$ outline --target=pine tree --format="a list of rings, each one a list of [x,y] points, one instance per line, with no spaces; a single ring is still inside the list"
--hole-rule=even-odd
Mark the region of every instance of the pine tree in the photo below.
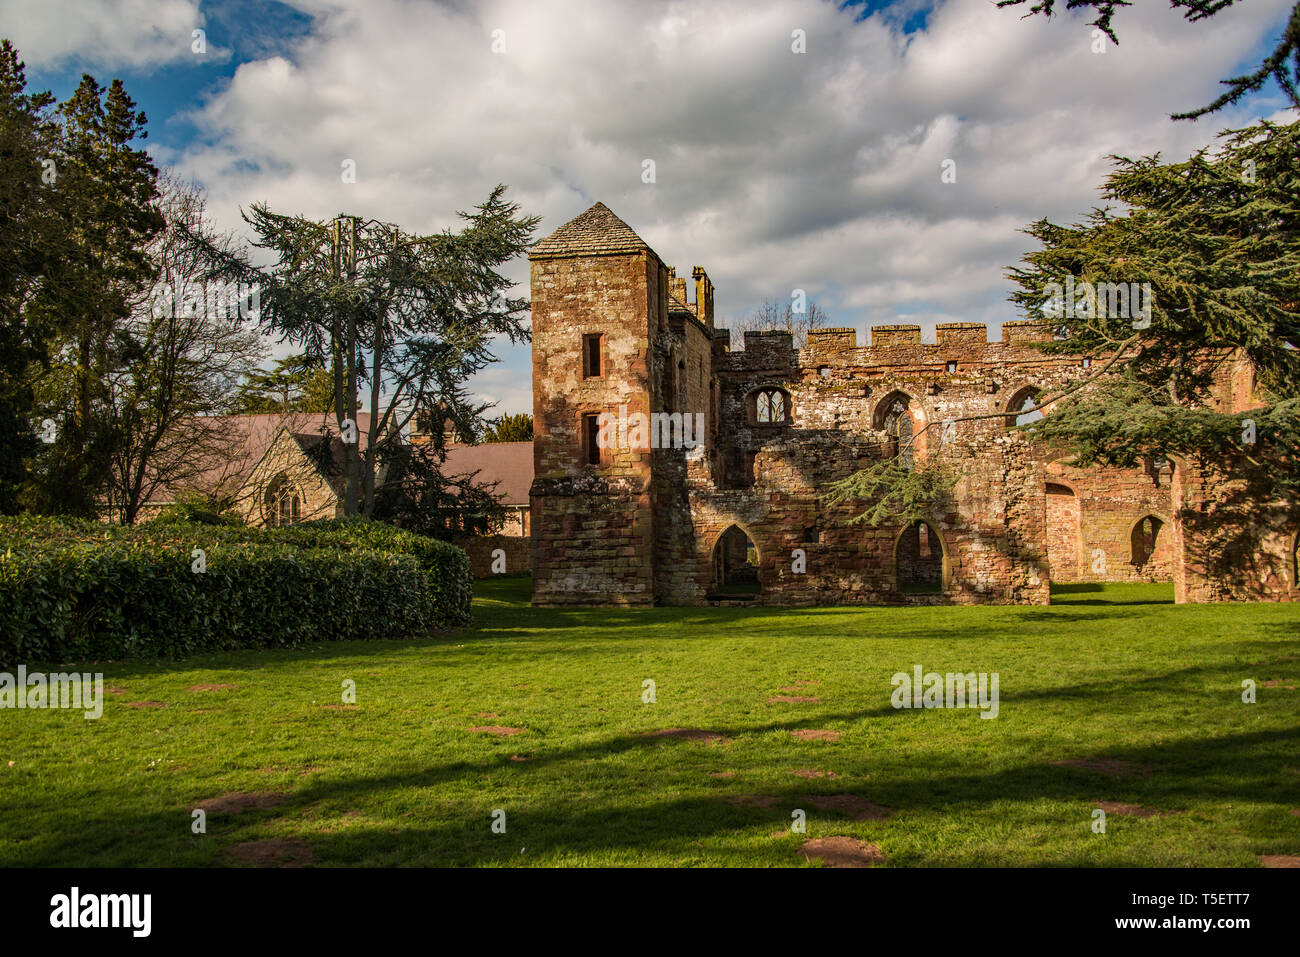
[[[1131,465],[1143,459],[1182,454],[1237,474],[1249,473],[1261,495],[1282,496],[1300,491],[1300,259],[1300,125],[1265,124],[1222,134],[1217,151],[1202,150],[1183,163],[1162,163],[1157,155],[1134,160],[1120,157],[1103,190],[1104,198],[1124,204],[1124,212],[1096,208],[1083,223],[1063,227],[1041,219],[1026,230],[1043,244],[1009,272],[1018,287],[1012,298],[1028,316],[1053,322],[1060,334],[1046,351],[1094,356],[1100,376],[1058,401],[1033,431],[1034,441],[1066,443],[1082,463]],[[1245,412],[1220,411],[1214,404],[1214,385],[1240,357],[1248,362],[1264,405]],[[1116,308],[1123,300],[1091,303],[1085,292],[1069,310],[1058,293],[1068,284],[1086,290],[1082,284],[1117,283],[1150,289],[1149,314]]]
[[[58,317],[58,338],[50,373],[37,386],[38,399],[45,407],[45,414],[60,423],[56,441],[43,448],[27,490],[30,505],[37,510],[92,515],[97,511],[110,466],[114,440],[112,427],[106,416],[105,378],[134,297],[152,281],[155,271],[147,247],[165,225],[158,207],[157,169],[137,142],[146,138],[146,121],[118,79],[106,89],[86,74],[74,94],[58,107],[59,127],[55,188],[66,231],[57,261],[48,263],[40,282],[40,304],[32,304],[36,312]]]
[[[482,438],[482,442],[487,443],[520,442],[533,440],[533,418],[531,414],[523,413],[508,415],[503,415],[491,421]]]
[[[243,216],[257,237],[256,246],[269,252],[275,262],[268,268],[255,267],[247,253],[235,255],[204,245],[211,262],[210,277],[259,286],[262,330],[302,349],[309,361],[331,369],[337,430],[344,437],[355,432],[356,422],[340,410],[360,408],[361,387],[365,385],[371,417],[366,443],[344,442],[344,514],[374,516],[378,499],[376,484],[382,469],[392,476],[411,463],[411,455],[401,440],[415,411],[438,406],[462,434],[479,434],[485,407],[469,400],[460,385],[494,360],[489,347],[498,335],[520,343],[529,337],[522,323],[528,300],[504,296],[514,283],[497,269],[526,251],[539,218],[520,216],[518,206],[503,199],[505,186],[498,186],[472,213],[460,212],[465,227],[431,235],[408,234],[393,224],[342,215],[327,223],[273,212],[263,204],[256,204]],[[437,481],[425,481],[431,497],[438,495]],[[426,462],[410,470],[428,476]]]
[[[236,392],[231,408],[232,414],[253,414],[303,412],[328,414],[334,411],[333,378],[329,369],[312,363],[303,353],[276,360],[271,370],[260,370],[249,375]]]
[[[10,41],[0,41],[0,164],[5,172],[0,178],[0,514],[16,513],[26,474],[25,461],[38,450],[37,424],[32,421],[35,399],[28,368],[48,363],[51,340],[59,319],[59,311],[41,307],[44,277],[60,258],[61,240],[67,233],[50,177],[57,179],[57,128],[51,115],[54,99],[50,93],[28,93],[24,66]]]

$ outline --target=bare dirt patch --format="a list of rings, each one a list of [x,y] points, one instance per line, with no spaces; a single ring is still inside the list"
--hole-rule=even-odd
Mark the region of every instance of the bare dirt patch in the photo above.
[[[877,846],[846,836],[836,836],[808,840],[800,848],[798,852],[804,858],[810,860],[820,860],[829,867],[840,868],[859,868],[872,866],[885,861],[885,857]]]
[[[839,812],[856,821],[883,819],[892,813],[891,809],[874,803],[860,796],[851,794],[840,794],[836,795],[825,795],[807,796],[801,799],[802,803],[810,804],[819,810],[827,810]]]
[[[529,760],[529,757],[525,755],[511,755],[508,759],[514,762],[525,762]]]
[[[1296,685],[1283,684],[1283,679],[1270,679],[1262,683],[1262,687],[1273,688],[1282,688],[1288,690],[1296,690]]]
[[[811,741],[815,740],[820,741],[838,742],[841,736],[840,732],[830,730],[816,729],[799,729],[791,732],[792,735],[800,740]]]
[[[190,692],[206,692],[226,690],[234,690],[240,687],[235,684],[198,684],[185,689]]]
[[[226,854],[240,863],[253,866],[270,867],[297,867],[308,866],[315,863],[315,858],[309,847],[301,839],[277,838],[248,842],[232,845],[226,849]]]
[[[124,702],[125,707],[140,708],[161,708],[166,707],[165,703],[156,701],[138,701],[134,702]]]
[[[482,719],[494,719],[499,717],[498,713],[483,711],[481,711],[476,713],[475,717]]]
[[[1262,866],[1266,868],[1300,868],[1300,856],[1278,855],[1266,855],[1258,858]]]
[[[104,689],[104,694],[121,695],[126,693],[126,689],[118,687],[109,687]]]
[[[798,769],[789,771],[790,774],[807,779],[816,779],[825,778],[834,779],[839,776],[834,772],[810,769]]]
[[[471,726],[465,730],[476,733],[484,733],[499,736],[507,737],[526,732],[525,728],[517,728],[502,726],[490,725],[488,726]]]
[[[730,739],[717,733],[701,729],[679,728],[669,728],[647,733],[650,738],[671,738],[701,742],[710,744],[721,743],[728,743]]]
[[[277,806],[287,800],[290,795],[284,792],[272,791],[262,792],[232,792],[196,803],[192,807],[214,814],[226,814],[237,815],[248,809],[267,809]]]
[[[787,703],[791,704],[812,703],[820,703],[820,699],[816,697],[802,696],[774,696],[767,699],[768,703]]]
[[[1103,774],[1111,777],[1121,777],[1136,774],[1144,777],[1149,776],[1151,770],[1120,759],[1102,758],[1100,759],[1070,759],[1050,762],[1055,766],[1088,770]]]

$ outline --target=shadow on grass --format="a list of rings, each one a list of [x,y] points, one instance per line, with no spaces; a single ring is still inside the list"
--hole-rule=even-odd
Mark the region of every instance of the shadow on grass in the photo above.
[[[1300,728],[1181,740],[1149,747],[1114,748],[1098,753],[1043,754],[1041,760],[994,771],[953,767],[949,755],[921,752],[910,765],[932,763],[919,774],[880,774],[869,788],[828,782],[801,782],[762,791],[774,800],[769,808],[730,805],[726,799],[746,794],[734,785],[720,785],[714,793],[648,803],[629,803],[627,796],[638,793],[640,768],[626,768],[626,785],[606,801],[593,800],[589,789],[571,799],[559,791],[550,807],[510,809],[508,798],[484,797],[485,806],[506,804],[509,838],[490,833],[488,811],[472,805],[435,822],[421,821],[419,811],[411,811],[410,822],[328,834],[300,832],[322,864],[346,865],[367,862],[426,865],[490,865],[516,862],[520,846],[572,855],[625,851],[633,862],[641,852],[701,857],[691,842],[756,826],[788,828],[790,811],[815,793],[854,793],[892,809],[895,817],[911,813],[947,813],[1007,802],[1055,801],[1088,805],[1101,799],[1130,802],[1164,811],[1181,810],[1196,802],[1293,803],[1293,788],[1277,773],[1279,760],[1296,753]],[[99,815],[85,827],[120,836],[100,846],[103,851],[129,847],[128,861],[147,865],[182,855],[194,863],[222,864],[224,846],[267,835],[267,827],[323,803],[335,805],[340,816],[378,796],[460,780],[475,782],[492,770],[529,774],[548,764],[596,761],[648,743],[642,736],[623,736],[598,744],[560,750],[523,765],[511,764],[504,754],[475,762],[459,761],[419,771],[383,774],[308,784],[277,808],[225,820],[212,836],[197,842],[186,829],[191,804],[135,815]],[[35,836],[28,848],[37,866],[74,866],[84,861],[87,848],[85,828],[76,834]],[[1116,779],[1090,770],[1055,766],[1051,761],[1081,757],[1125,762],[1134,769],[1131,776]],[[727,747],[649,740],[655,747],[704,748],[721,757]],[[773,860],[793,859],[794,844],[773,842]],[[830,810],[811,813],[826,821],[849,821]],[[764,727],[728,729],[731,734],[759,733]]]

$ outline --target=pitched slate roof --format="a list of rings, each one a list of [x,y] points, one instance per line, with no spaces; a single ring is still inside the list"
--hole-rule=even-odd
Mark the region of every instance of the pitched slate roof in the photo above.
[[[625,223],[602,203],[597,202],[578,216],[563,225],[533,246],[530,255],[531,259],[633,254],[649,249],[648,245]]]
[[[505,506],[530,505],[529,495],[534,474],[533,441],[473,444],[458,443],[447,445],[443,472],[447,475],[461,475],[477,472],[473,484],[493,486],[499,501]]]
[[[337,425],[333,414],[292,412],[225,416],[211,421],[222,430],[227,440],[224,448],[209,451],[197,464],[196,474],[188,476],[178,487],[162,486],[154,489],[148,500],[150,504],[159,505],[174,501],[179,491],[193,489],[208,492],[223,488],[233,492],[244,483],[272,445],[282,428],[288,429],[302,445],[305,440],[319,441],[322,430],[337,437]],[[355,417],[358,428],[359,448],[366,448],[370,423],[370,412],[358,412]]]
[[[695,315],[694,311],[685,303],[680,300],[674,295],[670,293],[669,298],[668,310],[670,313],[674,312],[683,313],[690,315]]]

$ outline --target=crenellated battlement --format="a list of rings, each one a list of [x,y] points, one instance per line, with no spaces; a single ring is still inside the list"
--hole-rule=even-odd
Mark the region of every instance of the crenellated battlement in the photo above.
[[[1036,345],[1052,339],[1053,331],[1049,323],[1031,320],[1002,322],[1002,339],[989,341],[989,328],[985,323],[957,322],[936,324],[935,342],[924,342],[919,324],[887,324],[869,328],[870,344],[859,346],[857,331],[846,326],[808,330],[806,347],[796,350],[790,331],[746,331],[744,352],[729,353],[730,337],[725,340],[727,347],[715,348],[715,355],[728,357],[722,367],[730,371],[767,370],[780,366],[805,369],[831,367],[914,366],[925,374],[952,372],[954,362],[963,373],[973,368],[1009,364],[1070,364],[1078,361],[1077,357],[1045,355]],[[726,330],[714,330],[715,338]]]

